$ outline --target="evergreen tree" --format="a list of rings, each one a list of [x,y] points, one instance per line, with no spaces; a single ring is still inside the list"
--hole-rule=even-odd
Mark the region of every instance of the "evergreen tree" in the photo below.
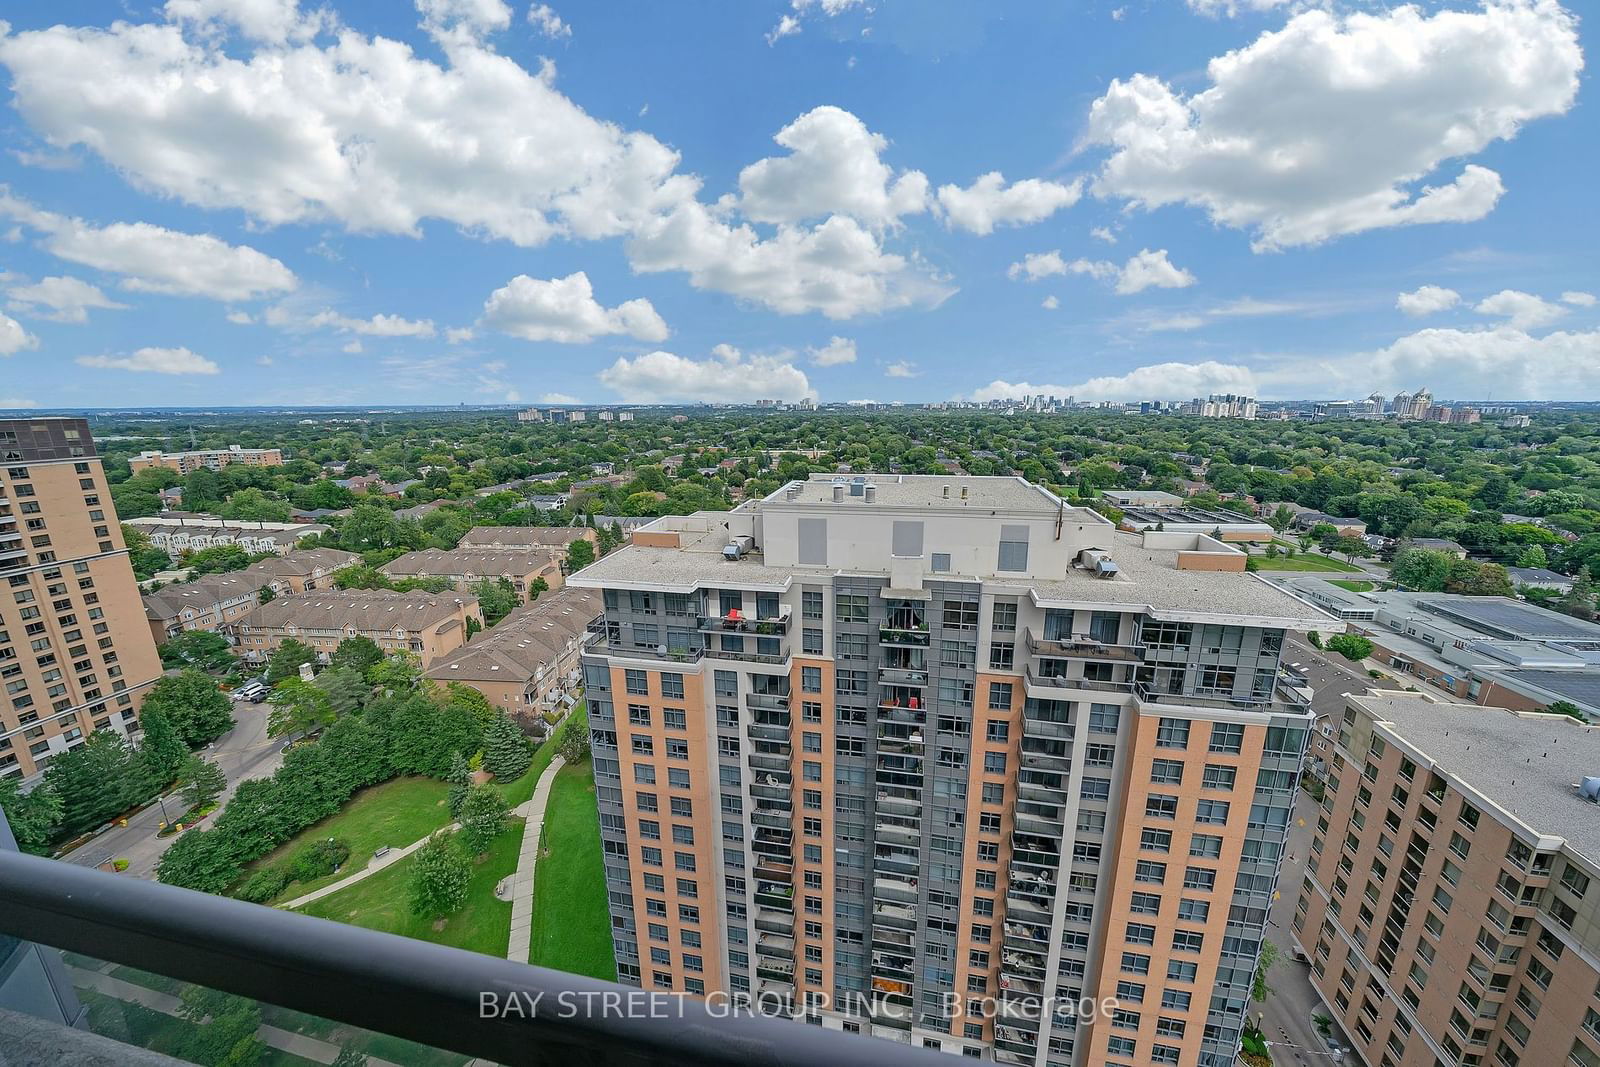
[[[292,677],[299,677],[301,664],[316,664],[316,654],[310,647],[294,638],[287,638],[269,656],[266,682],[270,685]]]
[[[520,777],[527,769],[531,761],[531,755],[521,731],[507,714],[498,714],[488,725],[484,734],[484,747],[483,764],[500,782],[510,782]]]
[[[581,763],[590,757],[590,742],[588,730],[575,727],[570,720],[559,743],[558,752],[568,764]]]
[[[1596,601],[1596,586],[1588,566],[1580,567],[1574,578],[1571,589],[1561,597],[1560,603],[1562,610],[1575,617],[1588,620],[1594,618]]]
[[[215,763],[205,760],[197,754],[190,754],[180,770],[179,778],[182,783],[182,797],[191,810],[206,807],[225,791],[227,783],[225,776]]]
[[[335,715],[341,716],[361,709],[370,697],[372,690],[363,673],[355,668],[331,668],[318,675],[313,684],[323,690]]]
[[[142,735],[139,750],[139,757],[151,788],[159,791],[175,779],[189,755],[188,748],[179,736],[171,721],[160,706],[146,707],[141,708],[139,719]]]
[[[453,820],[460,820],[471,785],[471,768],[460,752],[454,752],[452,756],[447,779],[450,785],[448,796],[448,805]]]
[[[330,657],[330,667],[337,669],[354,669],[364,674],[384,660],[382,649],[373,641],[363,635],[345,639],[340,643]]]
[[[38,783],[30,792],[22,793],[16,778],[0,778],[0,806],[21,850],[28,853],[39,855],[47,854],[53,829],[61,817],[62,808],[59,796],[48,781]]]
[[[413,914],[426,919],[440,919],[459,910],[465,903],[471,875],[471,861],[453,835],[442,831],[433,835],[415,854],[408,887],[410,907]]]
[[[488,785],[473,786],[468,792],[460,817],[462,842],[468,854],[475,856],[486,852],[493,841],[504,828],[508,807],[498,789]]]
[[[569,544],[566,559],[566,566],[568,573],[573,573],[593,563],[595,559],[595,545],[586,539],[574,540]]]
[[[1546,551],[1542,545],[1533,544],[1526,547],[1519,557],[1516,566],[1526,568],[1546,568],[1549,562]]]
[[[96,827],[122,812],[142,796],[144,779],[124,738],[115,732],[101,730],[93,732],[85,742],[54,757],[47,767],[45,780],[61,800],[59,831],[63,837],[74,837]]]
[[[274,689],[270,698],[273,709],[269,719],[269,735],[276,737],[298,734],[303,735],[334,720],[335,714],[327,693],[317,685],[292,677],[280,682]]]

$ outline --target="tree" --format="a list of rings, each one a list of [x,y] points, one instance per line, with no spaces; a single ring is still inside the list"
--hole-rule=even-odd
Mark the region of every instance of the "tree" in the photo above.
[[[590,754],[590,740],[587,730],[574,728],[569,719],[569,725],[564,731],[558,752],[568,764],[580,763],[588,759]]]
[[[46,770],[45,781],[60,799],[59,835],[70,838],[99,826],[149,795],[145,777],[138,772],[133,753],[121,735],[109,730],[96,730],[84,742],[52,758]]]
[[[1406,547],[1396,554],[1391,567],[1391,576],[1396,583],[1408,590],[1431,592],[1442,591],[1455,558],[1452,554],[1435,550]]]
[[[530,603],[534,601],[543,593],[549,590],[548,582],[542,577],[537,577],[529,584],[527,592],[527,599]]]
[[[1564,715],[1574,719],[1582,724],[1589,721],[1587,717],[1576,704],[1565,700],[1559,700],[1551,703],[1544,708],[1545,713]]]
[[[244,569],[253,561],[250,555],[240,546],[236,544],[211,545],[183,557],[183,565],[197,575],[229,572]]]
[[[364,707],[372,693],[372,688],[360,671],[347,668],[331,668],[318,675],[313,684],[324,691],[327,695],[330,707],[336,716],[348,714]]]
[[[1291,524],[1295,513],[1286,503],[1280,503],[1268,518],[1268,523],[1276,533],[1282,534]]]
[[[504,578],[492,581],[486,579],[473,585],[473,592],[477,597],[487,626],[494,626],[513,611],[518,605],[517,595],[510,581]]]
[[[593,563],[595,558],[595,545],[586,539],[578,539],[569,544],[566,557],[566,566],[568,573],[573,573]]]
[[[225,775],[215,763],[206,760],[197,754],[190,754],[180,769],[178,776],[181,786],[183,799],[191,810],[205,808],[213,802],[225,791],[227,784]]]
[[[192,747],[210,742],[233,727],[232,705],[211,677],[197,670],[187,669],[176,675],[166,675],[159,679],[147,694],[141,708],[141,717],[158,710],[166,715],[185,745]]]
[[[180,1040],[179,1054],[192,1062],[227,1067],[253,1067],[265,1056],[266,1046],[257,1035],[262,1022],[259,1005],[255,1001],[202,986],[186,986],[180,995],[179,1014],[195,1026]]]
[[[1588,566],[1581,566],[1576,574],[1570,590],[1562,596],[1559,602],[1562,610],[1568,614],[1581,619],[1590,620],[1595,616],[1596,594],[1596,585]]]
[[[471,785],[471,768],[460,752],[453,752],[447,778],[450,786],[448,794],[448,805],[453,820],[460,820]]]
[[[509,782],[521,777],[531,762],[531,756],[521,731],[509,717],[503,713],[497,715],[487,724],[484,734],[484,747],[483,766],[502,782]]]
[[[270,700],[273,708],[268,725],[269,735],[275,737],[298,734],[303,735],[318,727],[331,723],[336,716],[327,693],[316,685],[297,678],[287,678],[274,687]]]
[[[369,1056],[352,1046],[346,1045],[341,1047],[331,1067],[365,1067],[369,1062]]]
[[[1526,547],[1519,556],[1516,565],[1522,568],[1546,568],[1549,564],[1547,553],[1542,545],[1534,544]]]
[[[370,669],[383,661],[384,655],[382,650],[373,640],[364,636],[357,636],[342,640],[330,657],[330,667],[337,669],[354,669],[365,675]]]
[[[413,914],[422,918],[441,919],[457,911],[464,905],[471,876],[471,862],[453,835],[447,831],[436,832],[417,852],[410,875],[409,888],[410,907]]]
[[[226,671],[234,667],[237,663],[232,647],[225,638],[213,632],[202,630],[188,630],[170,638],[158,647],[163,666],[169,669],[190,667],[202,670]]]
[[[1339,653],[1350,661],[1357,662],[1371,655],[1374,647],[1369,639],[1353,634],[1338,634],[1324,642],[1327,649]]]
[[[36,855],[46,855],[53,828],[61,818],[62,806],[59,796],[47,781],[36,784],[28,793],[22,793],[16,778],[0,778],[0,806],[21,850]]]
[[[231,495],[218,513],[224,518],[243,521],[288,522],[290,517],[290,505],[258,488],[251,487],[240,490]]]
[[[489,784],[470,787],[459,818],[462,828],[460,834],[463,845],[470,856],[481,856],[503,829],[509,806],[499,791]]]
[[[301,664],[316,664],[317,654],[307,645],[294,638],[287,638],[269,655],[266,676],[266,684],[273,685],[286,679],[299,677]]]
[[[1363,538],[1352,534],[1342,534],[1337,537],[1333,545],[1333,550],[1339,554],[1345,556],[1346,560],[1353,563],[1354,559],[1360,557],[1364,558],[1371,554],[1370,547]]]
[[[154,707],[146,705],[141,708],[139,715],[141,738],[138,754],[151,786],[159,791],[177,777],[189,754],[188,747],[178,733],[171,720],[159,704]]]
[[[374,687],[392,694],[416,688],[421,679],[422,671],[419,658],[410,652],[399,651],[386,657],[367,671],[368,679]]]
[[[262,586],[258,591],[258,604],[265,605],[275,599],[277,595],[271,586]]]
[[[136,526],[122,525],[122,530],[124,541],[129,551],[129,559],[137,580],[142,581],[147,580],[160,571],[170,568],[172,561],[165,551],[154,548],[148,535]],[[121,512],[119,506],[119,514],[124,514],[129,518],[138,516]]]
[[[1252,996],[1258,1001],[1264,1002],[1271,991],[1268,981],[1268,972],[1280,960],[1280,953],[1276,945],[1268,939],[1263,938],[1259,958],[1252,985]]]

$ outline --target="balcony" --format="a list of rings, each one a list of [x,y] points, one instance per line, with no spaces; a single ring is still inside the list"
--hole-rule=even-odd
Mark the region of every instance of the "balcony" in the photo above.
[[[1079,677],[1069,678],[1051,673],[1040,673],[1031,663],[1024,669],[1024,676],[1027,686],[1036,689],[1065,690],[1086,690],[1119,693],[1127,693],[1134,689],[1135,684],[1131,679],[1123,681],[1111,681]]]
[[[874,853],[874,870],[880,873],[907,876],[914,876],[920,870],[920,859],[916,853],[879,846]]]
[[[754,948],[758,955],[771,957],[776,959],[793,961],[794,957],[795,939],[791,936],[785,936],[773,933],[759,933]]]
[[[912,709],[900,704],[888,704],[880,703],[877,718],[880,726],[885,723],[894,723],[910,725],[924,725],[926,720],[926,711],[920,708]]]
[[[904,843],[914,847],[920,842],[921,831],[919,826],[902,824],[884,821],[879,821],[874,824],[874,831],[876,836],[887,839],[896,843]]]
[[[914,931],[918,928],[917,910],[910,905],[880,900],[873,903],[873,920],[875,925],[897,930]]]
[[[1297,695],[1285,700],[1283,693],[1276,697],[1246,698],[1160,692],[1147,683],[1141,682],[1132,687],[1136,697],[1143,703],[1162,706],[1236,710],[1293,715],[1306,715],[1310,708]]]
[[[930,634],[925,624],[918,628],[912,628],[888,626],[879,627],[879,641],[881,645],[893,647],[928,648],[931,644]]]
[[[1045,658],[1060,658],[1127,663],[1141,663],[1145,646],[1103,642],[1086,635],[1076,635],[1054,640],[1038,637],[1030,630],[1025,637],[1029,656]]]
[[[784,829],[790,829],[792,821],[792,811],[782,811],[769,809],[762,806],[758,806],[751,810],[751,822],[759,828]]]
[[[913,951],[917,943],[916,936],[912,933],[874,925],[871,938],[874,946],[884,947],[892,951],[898,950]]]
[[[788,633],[790,624],[790,615],[786,613],[777,616],[752,619],[741,614],[722,616],[699,616],[697,622],[698,629],[703,632],[747,634],[761,636],[780,636]]]
[[[746,706],[752,710],[780,712],[784,713],[783,718],[783,725],[788,726],[788,714],[790,707],[790,697],[786,694],[777,694],[752,692],[746,694],[745,701]]]
[[[787,666],[790,660],[791,650],[785,645],[776,653],[768,653],[728,650],[713,646],[704,649],[704,655],[709,658],[720,658],[768,666]]]
[[[864,1052],[860,1037],[751,1013],[729,1013],[701,999],[614,984],[357,927],[9,852],[0,852],[0,933],[99,959],[327,1019],[336,1024],[429,1045],[455,1058],[544,1067],[574,1063],[746,1067],[755,1062],[778,1067],[859,1062]],[[160,1062],[159,1058],[125,1046],[123,1056],[109,1050],[129,1037],[101,1038],[38,1020],[28,1024],[29,1048],[6,1048],[28,1062]],[[938,1053],[885,1043],[869,1050],[874,1064],[892,1067],[942,1063]],[[523,1010],[485,1012],[484,991],[499,991],[498,1004],[509,1005],[512,990]],[[792,989],[792,969],[787,978],[765,979],[776,994]],[[534,1003],[569,1005],[571,1010],[528,1011]]]
[[[786,983],[792,987],[794,979],[794,964],[792,959],[785,963],[774,960],[764,959],[758,954],[756,968],[757,977],[779,983]]]
[[[873,880],[873,895],[874,899],[905,904],[913,903],[917,900],[918,886],[915,878],[899,878],[878,876]]]
[[[757,857],[754,869],[755,876],[762,881],[792,885],[793,873],[793,863],[764,857]]]
[[[793,914],[793,896],[794,890],[792,884],[769,882],[759,884],[754,897],[756,904],[760,907]]]
[[[757,910],[755,921],[756,929],[760,932],[776,933],[785,936],[792,937],[794,930],[794,916],[790,913],[763,908]]]
[[[749,757],[749,762],[753,772],[789,773],[789,754],[774,752],[750,752]]]
[[[886,813],[900,814],[910,816],[920,816],[924,805],[918,796],[909,796],[880,788],[876,793],[876,805]]]
[[[930,673],[925,669],[880,666],[878,676],[880,684],[889,685],[903,685],[924,687],[929,684]]]
[[[784,771],[781,776],[776,773],[767,773],[752,780],[750,788],[753,797],[763,802],[764,806],[771,807],[775,810],[792,810],[791,790],[790,785],[791,777],[788,771]]]
[[[1059,812],[1053,816],[1043,815],[1022,810],[1019,806],[1015,813],[1015,830],[1024,833],[1059,838],[1064,830],[1064,820]]]
[[[921,757],[925,749],[924,736],[919,732],[903,736],[880,736],[877,747],[880,753],[894,754]]]
[[[1048,947],[1050,935],[1050,928],[1048,924],[1028,923],[1007,919],[1004,924],[1004,933],[1006,942],[1015,941],[1023,945],[1044,945]]]

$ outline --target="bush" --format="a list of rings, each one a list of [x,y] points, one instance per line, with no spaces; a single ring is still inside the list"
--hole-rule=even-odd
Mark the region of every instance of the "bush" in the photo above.
[[[1313,630],[1308,632],[1308,642],[1314,647],[1319,649],[1323,647],[1323,642],[1319,633]]]
[[[330,838],[317,841],[299,853],[295,858],[292,869],[293,877],[300,881],[310,881],[332,874],[348,860],[351,850],[346,843],[339,839]]]
[[[1363,637],[1352,634],[1340,634],[1326,640],[1325,646],[1328,650],[1337,652],[1352,662],[1358,662],[1370,655],[1374,647],[1371,641]]]
[[[128,859],[124,858],[118,858],[113,861],[113,866],[114,870],[120,873],[126,871],[130,864]]]
[[[239,899],[256,903],[264,903],[276,897],[284,891],[293,880],[287,870],[282,867],[273,867],[260,870],[255,873],[241,885],[234,895]]]

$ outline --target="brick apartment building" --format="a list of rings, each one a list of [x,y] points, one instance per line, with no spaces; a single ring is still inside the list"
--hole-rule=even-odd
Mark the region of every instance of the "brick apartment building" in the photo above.
[[[247,449],[232,444],[228,448],[173,452],[147,450],[128,460],[133,473],[152,468],[164,467],[185,475],[199,469],[217,469],[236,464],[255,466],[278,466],[284,463],[280,449]]]

